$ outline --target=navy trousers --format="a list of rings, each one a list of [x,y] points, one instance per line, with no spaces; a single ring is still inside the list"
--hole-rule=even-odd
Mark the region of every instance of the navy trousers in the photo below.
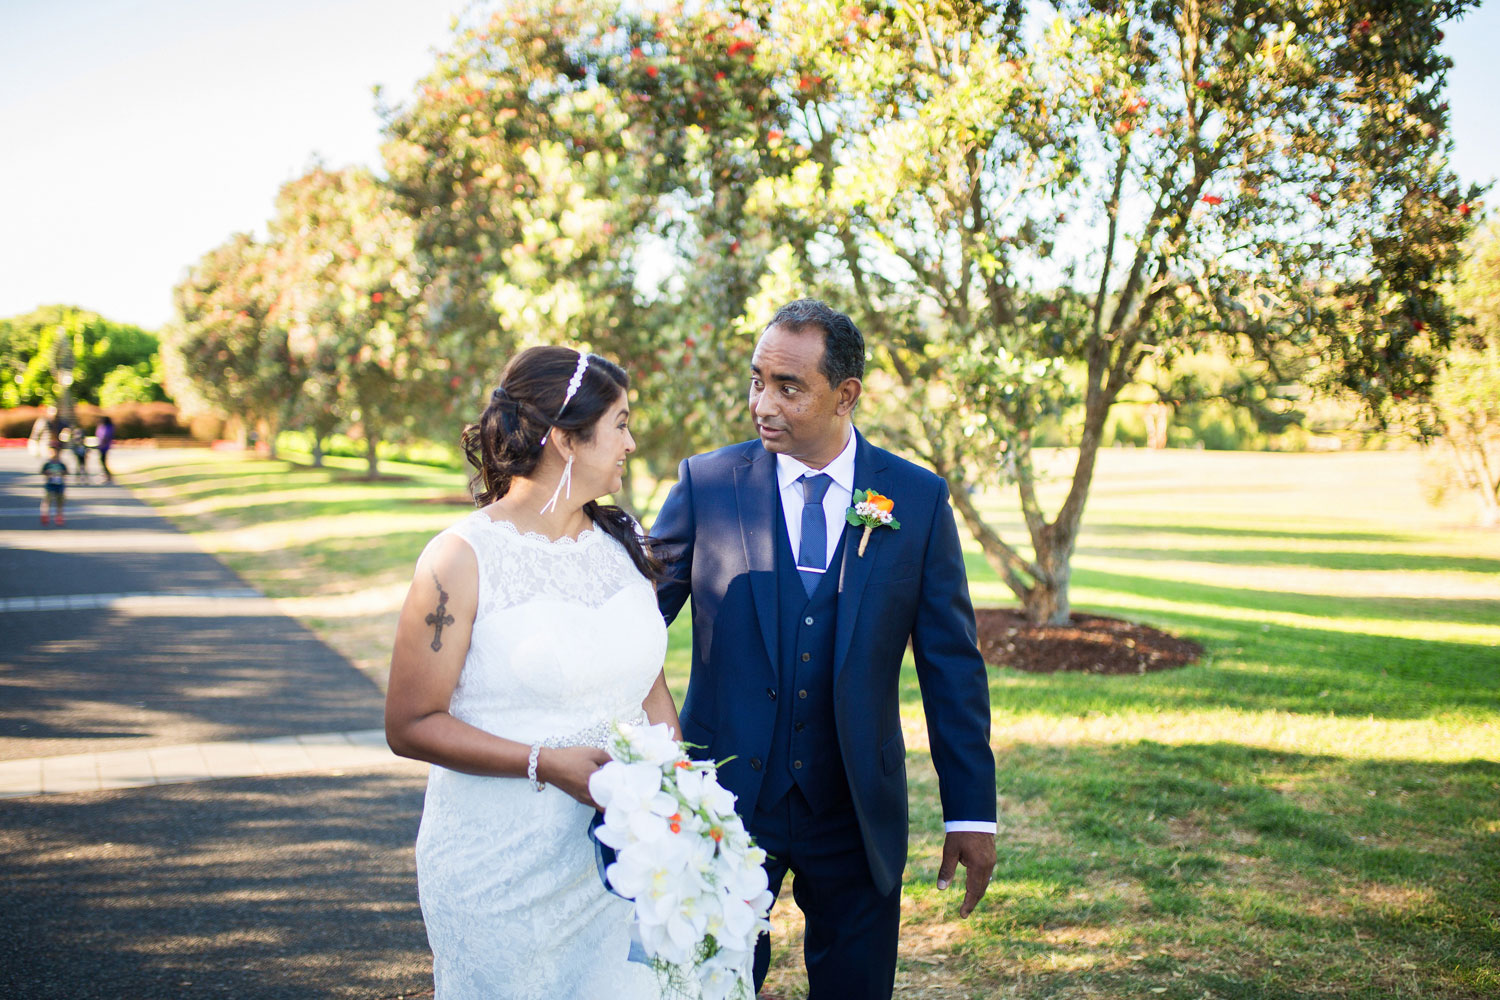
[[[788,870],[794,874],[793,895],[806,920],[804,952],[809,981],[809,1000],[889,1000],[893,992],[900,918],[900,885],[884,896],[874,886],[853,809],[835,807],[815,816],[799,788],[795,787],[768,809],[757,805],[748,827],[758,845],[768,852],[766,866],[773,895],[778,892]],[[755,986],[759,992],[769,968],[771,947],[768,934],[757,941],[754,965]]]

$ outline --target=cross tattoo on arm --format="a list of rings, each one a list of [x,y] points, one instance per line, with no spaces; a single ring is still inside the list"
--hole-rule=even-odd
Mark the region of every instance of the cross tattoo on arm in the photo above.
[[[448,600],[448,595],[443,589],[434,571],[434,582],[438,590],[439,601],[434,613],[429,613],[425,619],[425,623],[435,627],[435,634],[430,646],[433,651],[438,651],[442,648],[441,634],[444,626],[450,626],[455,623],[455,618],[447,613],[446,604]]]

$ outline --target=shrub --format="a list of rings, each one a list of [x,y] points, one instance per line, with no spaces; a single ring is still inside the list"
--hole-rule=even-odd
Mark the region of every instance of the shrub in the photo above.
[[[117,439],[146,438],[162,435],[182,435],[187,433],[178,420],[178,411],[175,405],[162,402],[129,403],[108,407],[105,411],[115,420]]]
[[[36,419],[44,413],[43,408],[31,406],[21,406],[0,411],[0,438],[28,438]]]

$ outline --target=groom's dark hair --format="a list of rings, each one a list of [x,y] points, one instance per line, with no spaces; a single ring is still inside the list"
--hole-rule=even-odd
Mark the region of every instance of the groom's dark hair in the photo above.
[[[865,367],[865,345],[861,332],[848,316],[833,309],[820,300],[804,297],[780,308],[766,328],[780,326],[793,332],[801,332],[809,327],[818,327],[825,333],[825,350],[820,370],[835,388],[848,378],[862,379]]]

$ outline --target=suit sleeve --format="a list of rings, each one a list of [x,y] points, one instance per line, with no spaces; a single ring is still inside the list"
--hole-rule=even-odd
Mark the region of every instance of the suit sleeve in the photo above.
[[[692,506],[692,494],[688,460],[680,464],[678,481],[672,487],[653,524],[652,533],[654,554],[664,562],[669,578],[658,583],[657,592],[659,608],[666,623],[671,624],[691,594],[691,571],[695,522]]]
[[[935,508],[924,559],[919,606],[913,633],[914,660],[922,696],[934,766],[938,774],[944,820],[992,822],[996,819],[994,754],[990,747],[990,708],[988,672],[977,647],[977,632],[956,523],[944,481]]]

